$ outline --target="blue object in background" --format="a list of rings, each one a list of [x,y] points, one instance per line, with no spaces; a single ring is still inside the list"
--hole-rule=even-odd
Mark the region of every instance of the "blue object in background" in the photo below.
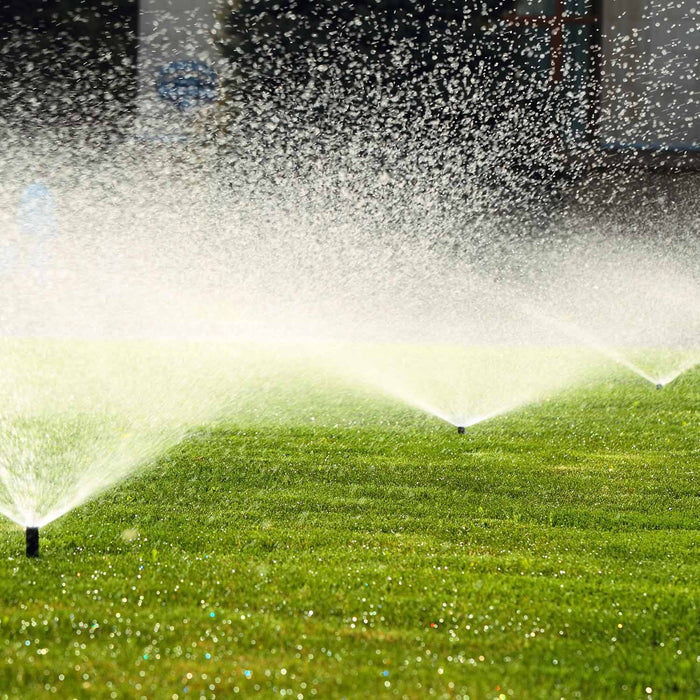
[[[156,88],[160,96],[167,101],[171,102],[181,111],[186,111],[194,107],[214,102],[218,97],[218,77],[214,69],[204,62],[192,60],[172,62],[160,68],[156,84]]]
[[[10,242],[0,246],[0,278],[11,273],[15,269],[17,262],[17,246]]]
[[[56,214],[56,201],[51,191],[44,183],[35,182],[25,188],[20,198],[17,213],[17,228],[24,239],[19,245],[28,251],[27,260],[27,266],[39,274],[42,279],[49,262],[49,242],[58,235],[58,228]],[[17,266],[18,251],[14,250],[10,267],[7,272]],[[11,260],[6,253],[5,258]]]
[[[48,187],[42,183],[35,182],[25,188],[21,196],[17,214],[17,222],[18,228],[22,234],[39,238],[54,238],[57,234],[55,198]]]

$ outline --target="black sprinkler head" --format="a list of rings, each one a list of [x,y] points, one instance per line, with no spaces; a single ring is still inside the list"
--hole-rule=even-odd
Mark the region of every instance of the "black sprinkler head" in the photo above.
[[[26,556],[29,557],[35,558],[39,556],[39,527],[26,527]]]
[[[661,390],[663,388],[663,384],[661,383],[657,383],[656,385],[656,389],[659,390]]]
[[[465,427],[463,426],[458,426],[457,429],[458,434],[464,434],[465,432]]]

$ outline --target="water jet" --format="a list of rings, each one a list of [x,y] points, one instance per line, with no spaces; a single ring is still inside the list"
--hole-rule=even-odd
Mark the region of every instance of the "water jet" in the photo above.
[[[26,557],[37,558],[39,555],[39,527],[26,527]]]

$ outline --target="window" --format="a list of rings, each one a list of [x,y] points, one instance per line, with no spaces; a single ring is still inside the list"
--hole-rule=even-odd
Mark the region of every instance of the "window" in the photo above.
[[[598,15],[594,0],[520,0],[513,11],[503,16],[503,22],[514,34],[513,48],[519,55],[520,63],[537,76],[541,84],[551,90],[556,91],[566,109],[564,119],[569,137],[580,139],[589,136],[592,128],[594,75],[596,68],[593,48],[597,40],[598,28]]]

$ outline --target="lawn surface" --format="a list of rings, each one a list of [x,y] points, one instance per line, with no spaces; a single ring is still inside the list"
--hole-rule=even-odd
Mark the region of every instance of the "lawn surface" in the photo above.
[[[479,425],[460,437],[452,427],[390,402],[361,395],[329,398],[327,411],[318,395],[309,396],[309,408],[276,423],[264,418],[200,429],[162,458],[156,468],[135,477],[42,529],[42,558],[28,561],[23,555],[23,532],[4,519],[0,528],[0,697],[83,697],[166,698],[247,696],[461,698],[690,697],[700,692],[700,570],[697,547],[700,516],[698,501],[700,371],[694,370],[661,391],[625,373]]]

